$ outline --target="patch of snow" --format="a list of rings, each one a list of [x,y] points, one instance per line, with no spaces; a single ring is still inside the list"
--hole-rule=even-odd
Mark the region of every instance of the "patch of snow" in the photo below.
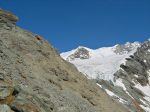
[[[127,103],[127,102],[112,92],[110,90],[106,89],[105,88],[106,93],[110,96],[113,97],[111,96],[116,96],[114,97],[118,98],[118,100],[119,102],[124,104]]]
[[[150,97],[146,96],[143,98],[148,101],[149,103],[150,101]]]
[[[127,94],[133,99],[134,99],[128,91],[126,91]]]
[[[144,64],[145,63],[148,61],[144,60]]]
[[[131,83],[136,84],[134,80],[131,81],[133,82]]]
[[[140,100],[143,104],[148,106],[146,102],[141,99]]]
[[[128,102],[124,100],[111,91],[107,89],[104,89],[109,96],[114,97],[112,96],[116,97],[119,102],[124,104]],[[103,87],[101,85],[97,83],[97,85],[101,88]]]
[[[150,108],[148,107],[146,107],[142,105],[140,105],[141,108],[147,112],[150,112]]]
[[[100,84],[96,83],[101,89],[102,87]]]
[[[145,86],[140,85],[142,84],[138,84],[134,86],[136,87],[135,88],[139,89],[140,90],[146,95],[150,97],[150,86],[149,85]]]
[[[127,94],[133,99],[134,99],[127,90],[125,86],[122,81],[123,80],[119,78],[119,79],[116,80],[116,82],[114,82],[115,85],[121,87],[122,87],[122,88],[126,93]]]
[[[106,93],[110,96],[116,96],[114,93],[107,89],[105,89]]]
[[[150,49],[148,49],[148,52],[150,52]]]
[[[115,85],[116,85],[123,88],[124,91],[126,91],[126,88],[122,81],[123,80],[119,78],[119,79],[116,80]]]
[[[138,75],[134,75],[134,77],[138,78]]]

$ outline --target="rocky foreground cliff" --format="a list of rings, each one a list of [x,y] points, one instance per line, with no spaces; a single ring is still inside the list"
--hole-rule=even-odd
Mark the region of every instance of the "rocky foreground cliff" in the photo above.
[[[45,40],[41,37],[37,35],[22,29],[16,26],[15,24],[19,18],[8,12],[0,9],[0,112],[128,112],[127,108],[124,107],[113,100],[102,90],[93,82],[90,81],[82,74],[75,68],[75,66],[67,62],[62,59],[54,48]]]

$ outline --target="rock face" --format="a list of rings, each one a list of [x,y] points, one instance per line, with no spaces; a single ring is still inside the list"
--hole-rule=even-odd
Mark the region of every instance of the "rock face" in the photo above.
[[[107,81],[101,80],[96,81],[101,85],[101,87],[105,90],[110,91],[115,95],[111,95],[114,99],[119,100],[121,99],[123,104],[127,106],[129,108],[134,112],[150,112],[150,41],[147,41],[141,45],[134,54],[135,55],[132,55],[128,58],[126,58],[126,62],[125,63],[120,65],[120,70],[117,71],[114,75],[114,83],[111,83]]]
[[[76,53],[69,55],[71,56],[68,56],[66,60],[69,61],[71,61],[78,58],[79,59],[83,60],[84,59],[89,59],[90,57],[89,51],[85,48],[84,47],[80,47],[77,49],[78,50],[74,52]]]
[[[130,98],[132,100],[137,103],[136,107],[147,112],[150,112],[150,77],[150,71],[149,73],[150,67],[150,41],[146,41],[145,43],[141,45],[134,54],[135,55],[131,55],[130,58],[125,59],[127,60],[125,64],[120,65],[121,69],[113,75],[115,75],[115,81],[119,80],[117,79],[122,79],[122,81],[125,87],[127,92],[131,95]]]
[[[116,101],[121,103],[127,107],[131,112],[150,112],[150,38],[149,40],[143,43],[133,42],[135,43],[129,43],[129,42],[123,45],[116,45],[112,47],[107,47],[101,48],[94,50],[88,48],[82,47],[82,48],[87,50],[90,58],[85,59],[79,58],[80,55],[85,54],[82,52],[78,53],[79,49],[81,49],[81,47],[68,52],[62,53],[61,56],[66,60],[72,63],[77,67],[79,71],[86,75],[89,79],[96,80],[97,83],[101,89],[102,89],[110,96]],[[80,54],[76,58],[76,53]],[[71,60],[70,57],[74,57]]]
[[[119,45],[119,44],[115,46],[114,51],[115,53],[120,55],[125,54],[127,54],[131,52],[136,49],[136,48],[140,46],[140,43],[138,42],[131,43],[127,42],[127,43],[123,45]]]
[[[0,10],[0,27],[2,27],[2,26],[6,28],[4,29],[10,29],[15,25],[18,20],[18,16],[17,18],[16,16],[11,14],[10,12],[2,10],[1,8]]]
[[[63,60],[52,46],[40,36],[31,33],[14,25],[18,18],[12,14],[2,10],[0,10],[0,108],[1,112],[128,112],[128,109],[112,100],[104,91],[97,87],[95,83],[90,81],[83,75],[71,64]]]

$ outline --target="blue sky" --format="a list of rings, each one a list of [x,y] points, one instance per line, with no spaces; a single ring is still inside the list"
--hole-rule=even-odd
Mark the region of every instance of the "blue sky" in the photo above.
[[[20,20],[18,21],[17,25],[25,29],[29,30],[42,36],[50,42],[56,48],[61,52],[67,51],[77,47],[80,45],[92,48],[98,48],[104,46],[111,46],[118,43],[122,44],[128,41],[132,42],[136,41],[140,41],[142,42],[150,37],[150,0],[0,0],[0,7],[4,9],[8,10],[14,13],[19,16]]]

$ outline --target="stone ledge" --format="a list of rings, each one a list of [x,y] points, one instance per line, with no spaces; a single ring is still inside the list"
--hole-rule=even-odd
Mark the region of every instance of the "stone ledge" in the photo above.
[[[0,9],[0,22],[9,22],[13,24],[15,24],[18,20],[19,18],[10,12],[6,11],[2,9]]]

